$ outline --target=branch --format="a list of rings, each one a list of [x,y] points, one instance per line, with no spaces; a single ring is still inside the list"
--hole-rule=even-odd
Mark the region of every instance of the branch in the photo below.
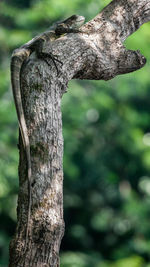
[[[86,79],[107,80],[111,79],[117,75],[131,72],[141,68],[145,65],[146,61],[145,57],[139,53],[140,51],[127,50],[123,44],[124,40],[135,31],[144,23],[150,20],[150,0],[114,0],[106,7],[93,19],[81,27],[83,33],[75,34],[69,34],[62,37],[53,42],[52,47],[49,51],[52,49],[53,54],[57,54],[60,58],[59,59],[63,62],[63,66],[60,72],[62,76],[66,76],[68,80],[73,78]]]
[[[149,21],[150,21],[150,0],[113,0],[110,4],[103,9],[101,13],[100,13],[92,20],[88,23],[88,29],[89,27],[92,32],[94,28],[95,32],[99,32],[103,23],[110,24],[111,24],[118,34],[122,42],[130,35],[137,30],[141,26],[145,23]],[[99,23],[99,28],[98,26]]]

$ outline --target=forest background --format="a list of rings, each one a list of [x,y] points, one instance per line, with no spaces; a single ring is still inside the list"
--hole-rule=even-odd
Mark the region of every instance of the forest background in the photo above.
[[[147,64],[143,69],[129,74],[117,77],[110,81],[86,81],[74,80],[69,83],[68,92],[64,95],[62,108],[63,114],[64,157],[64,213],[66,229],[61,248],[61,267],[150,267],[150,24],[148,23],[143,26],[127,40],[125,45],[130,49],[139,49],[147,59]],[[0,267],[6,267],[8,263],[8,246],[16,227],[16,212],[18,185],[18,151],[17,147],[18,131],[18,124],[11,90],[9,65],[12,51],[39,33],[44,31],[56,21],[69,17],[73,14],[85,15],[87,21],[91,19],[105,6],[111,1],[104,0],[56,0],[6,0],[0,2]]]

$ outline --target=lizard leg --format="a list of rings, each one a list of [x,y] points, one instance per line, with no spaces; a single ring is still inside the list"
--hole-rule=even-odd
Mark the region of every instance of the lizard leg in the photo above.
[[[59,72],[56,62],[58,62],[62,67],[63,63],[59,60],[58,60],[57,56],[50,53],[43,52],[39,52],[38,54],[38,58],[41,58],[42,59],[50,66],[49,60],[47,59],[51,59],[52,60],[55,67],[57,71],[57,76]]]
[[[57,62],[62,65],[64,64],[58,59],[56,55],[54,55],[51,53],[44,52],[43,49],[45,41],[45,40],[41,38],[37,40],[33,43],[32,47],[29,47],[34,51],[36,51],[37,57],[40,59],[42,59],[50,66],[49,60],[47,59],[51,59],[52,60],[55,67],[57,71],[57,76],[59,72],[58,69],[56,62]]]

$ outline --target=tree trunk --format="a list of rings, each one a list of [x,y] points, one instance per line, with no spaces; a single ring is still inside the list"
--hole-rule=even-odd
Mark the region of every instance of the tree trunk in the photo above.
[[[28,201],[27,163],[26,162],[25,153],[20,139],[20,162],[19,167],[20,187],[18,203],[18,211],[17,215],[18,221],[16,235],[11,243],[10,256],[10,266],[59,266],[59,249],[61,240],[64,232],[63,211],[63,168],[62,164],[63,148],[61,109],[60,107],[62,95],[61,86],[55,82],[53,77],[51,77],[50,72],[46,63],[33,60],[31,60],[24,68],[22,74],[22,91],[24,108],[26,117],[27,126],[29,130],[31,156],[32,160],[32,203],[28,243],[26,248],[24,243],[26,232]]]
[[[42,267],[59,267],[59,251],[60,245],[64,232],[63,209],[63,168],[62,164],[63,152],[62,124],[61,113],[61,98],[66,89],[69,80],[74,78],[85,79],[101,79],[108,80],[120,74],[127,73],[143,67],[146,61],[139,51],[126,50],[123,44],[124,40],[144,23],[150,20],[150,1],[142,0],[114,0],[99,14],[91,21],[81,27],[82,33],[65,35],[54,41],[50,47],[47,42],[46,49],[58,56],[59,60],[63,63],[63,67],[58,62],[59,75],[52,61],[50,59],[51,68],[43,60],[37,59],[36,54],[32,54],[29,59],[24,65],[21,72],[21,80],[22,98],[30,141],[32,176],[32,201],[31,214],[29,224],[29,230],[28,243],[25,244],[26,231],[28,208],[28,194],[27,165],[25,153],[20,137],[19,145],[20,149],[19,178],[20,184],[17,213],[17,226],[16,233],[10,245],[10,260],[9,267],[35,266]]]

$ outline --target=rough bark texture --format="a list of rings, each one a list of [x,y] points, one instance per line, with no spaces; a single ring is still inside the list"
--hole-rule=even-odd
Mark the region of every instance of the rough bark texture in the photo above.
[[[32,164],[32,203],[28,243],[25,248],[25,239],[27,218],[28,200],[27,171],[25,154],[20,139],[20,153],[19,176],[20,186],[18,202],[17,217],[18,221],[17,226],[16,233],[10,245],[10,267],[28,266],[49,267],[59,267],[59,248],[64,231],[63,212],[63,170],[62,166],[63,148],[61,111],[61,98],[66,89],[68,81],[74,78],[85,79],[100,79],[109,80],[117,75],[134,71],[144,66],[146,61],[139,51],[126,50],[123,44],[124,40],[144,23],[150,20],[150,0],[114,0],[99,14],[92,20],[86,24],[80,29],[86,33],[73,34],[69,34],[62,37],[53,42],[50,49],[48,42],[45,49],[57,56],[63,63],[62,68],[58,62],[59,73],[58,77],[53,61],[50,67],[43,61],[36,58],[34,53],[30,58],[23,66],[21,79],[23,103],[30,141]]]
[[[60,107],[62,94],[61,84],[57,82],[55,77],[51,75],[46,63],[35,60],[30,60],[27,65],[24,66],[22,76],[22,93],[24,101],[24,107],[30,139],[30,145],[32,161],[32,204],[29,234],[29,240],[27,248],[25,248],[24,237],[25,239],[27,217],[28,201],[27,171],[25,155],[22,145],[20,141],[20,163],[19,167],[20,185],[18,204],[18,217],[17,234],[11,243],[10,258],[11,256],[10,266],[59,266],[59,259],[58,254],[61,240],[64,232],[63,211],[63,197],[62,193],[63,181],[62,160],[63,154],[62,122],[61,115],[61,111]]]

